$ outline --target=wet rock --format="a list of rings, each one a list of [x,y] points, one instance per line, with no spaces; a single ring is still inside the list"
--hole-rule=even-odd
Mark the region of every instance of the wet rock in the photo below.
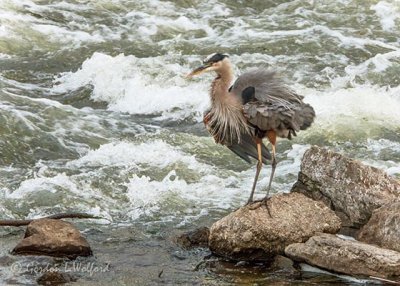
[[[289,273],[299,272],[298,271],[294,266],[294,261],[287,257],[280,255],[276,255],[278,256],[275,256],[270,268],[274,270],[275,271],[281,271]]]
[[[286,246],[295,242],[304,242],[310,237],[319,232],[323,232],[336,233],[340,228],[340,220],[333,211],[320,202],[314,201],[299,193],[292,193],[288,194],[279,194],[272,197],[268,202],[268,206],[271,216],[264,204],[258,203],[243,207],[225,217],[213,224],[210,230],[209,243],[209,247],[213,253],[232,260],[255,261],[267,261],[272,259],[275,255],[283,253]]]
[[[47,285],[51,286],[54,285],[58,285],[73,282],[75,282],[77,279],[66,273],[63,273],[55,271],[53,272],[46,272],[36,280],[39,285]]]
[[[6,256],[0,256],[0,268],[3,268],[11,265],[16,261],[14,257],[8,255]]]
[[[67,257],[73,259],[79,256],[88,256],[92,254],[91,248],[85,238],[80,233],[71,223],[60,220],[48,219],[38,219],[30,223],[27,227],[24,239],[16,246],[12,252],[13,254],[26,255],[45,255],[59,257]]]
[[[289,245],[285,250],[286,255],[296,261],[303,262],[322,268],[336,272],[352,275],[360,275],[373,276],[390,279],[400,276],[400,253],[392,250],[385,249],[354,240],[344,239],[332,234],[322,234],[311,238],[305,243],[297,243]]]
[[[400,252],[400,201],[395,203],[386,205],[380,208],[375,210],[372,214],[371,218],[365,226],[361,230],[358,235],[358,240],[369,243],[378,245],[384,248],[395,250]]]
[[[182,234],[177,237],[176,238],[176,243],[183,247],[187,249],[195,247],[207,247],[208,245],[209,229],[208,227],[201,227],[201,228],[188,232]]]
[[[291,191],[302,193],[316,200],[320,200],[333,209],[342,220],[342,225],[348,227],[359,228],[363,225],[368,222],[373,210],[396,200],[400,200],[400,182],[391,177],[381,170],[373,167],[364,165],[358,161],[351,159],[339,154],[314,146],[305,152],[302,162],[298,180]]]

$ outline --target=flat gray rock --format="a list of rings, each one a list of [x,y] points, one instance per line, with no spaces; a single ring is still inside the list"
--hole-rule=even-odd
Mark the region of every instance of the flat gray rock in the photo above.
[[[77,256],[88,256],[92,255],[91,249],[86,239],[80,234],[79,230],[70,223],[65,221],[52,219],[38,219],[30,223],[27,227],[24,239],[13,249],[12,253],[22,255],[45,255],[59,257],[77,258]]]
[[[312,265],[332,271],[352,275],[359,275],[372,276],[390,279],[397,279],[400,275],[400,253],[395,251],[382,248],[353,240],[346,240],[331,234],[322,234],[311,238],[305,243],[297,243],[289,245],[285,250],[285,254],[292,259],[299,262],[305,262]]]
[[[294,186],[292,191],[303,193],[307,196],[317,200],[321,200],[327,205],[336,211],[337,215],[342,219],[343,226],[359,228],[369,221],[373,210],[393,201],[400,200],[400,182],[379,169],[365,165],[358,161],[346,157],[342,155],[319,147],[314,146],[305,152],[301,165],[298,182]]]
[[[361,230],[358,235],[358,240],[372,244],[378,245],[384,248],[395,250],[400,252],[400,202],[394,202],[396,203],[389,204],[382,207],[373,211],[371,218],[368,222]]]
[[[272,197],[268,202],[268,206],[271,216],[270,216],[266,207],[260,203],[256,203],[249,206],[243,207],[214,223],[210,229],[209,246],[213,253],[232,260],[257,261],[272,259],[275,255],[283,253],[286,246],[295,242],[304,242],[310,237],[320,232],[336,233],[340,228],[341,224],[340,220],[335,213],[322,203],[312,200],[301,194],[297,193],[291,193],[289,194],[279,194]]]

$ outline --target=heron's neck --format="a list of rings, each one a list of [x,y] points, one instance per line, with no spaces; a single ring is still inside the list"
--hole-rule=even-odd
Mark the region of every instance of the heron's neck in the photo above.
[[[213,104],[216,103],[224,103],[228,104],[230,101],[231,96],[230,95],[228,90],[232,84],[234,75],[233,74],[233,70],[230,64],[225,64],[221,69],[217,71],[217,77],[213,80],[211,88],[211,99]]]
[[[233,80],[233,70],[229,64],[226,68],[218,70],[218,75],[214,80],[211,87],[210,98],[211,96],[211,108],[207,115],[208,119],[206,124],[214,138],[218,143],[230,145],[235,142],[240,142],[243,133],[249,133],[249,128],[246,120],[243,115],[242,104],[238,97],[229,92],[229,88],[231,87]]]
[[[233,80],[234,75],[232,66],[229,64],[225,64],[221,69],[217,71],[218,76],[217,76],[216,80],[218,79],[221,83],[223,85],[228,87],[228,90],[231,85]]]

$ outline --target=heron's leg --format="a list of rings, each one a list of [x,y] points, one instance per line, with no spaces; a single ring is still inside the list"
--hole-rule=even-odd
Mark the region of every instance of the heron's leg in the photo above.
[[[247,204],[251,204],[249,203],[253,202],[253,197],[258,179],[262,166],[262,139],[258,138],[256,138],[257,150],[258,156],[258,160],[256,170],[256,172],[252,188],[250,196],[248,200]]]
[[[271,188],[272,182],[274,175],[277,163],[275,153],[276,155],[276,137],[277,139],[276,132],[274,131],[268,131],[267,134],[268,140],[270,141],[272,148],[272,161],[271,166],[272,164],[272,169],[270,178],[269,183],[267,189],[267,194],[265,198],[266,199],[270,198],[269,197],[269,193]]]

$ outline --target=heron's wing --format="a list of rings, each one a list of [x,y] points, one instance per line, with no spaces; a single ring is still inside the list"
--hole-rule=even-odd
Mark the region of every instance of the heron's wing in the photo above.
[[[305,129],[309,127],[313,121],[315,113],[312,107],[302,101],[303,97],[299,95],[287,86],[281,78],[274,72],[259,69],[247,72],[240,76],[235,82],[231,88],[231,92],[242,99],[244,114],[250,123],[262,130],[276,130],[281,137],[291,137],[291,135],[296,135],[297,131]]]
[[[254,159],[258,160],[258,156],[256,144],[252,138],[249,133],[242,133],[240,142],[236,142],[228,146],[227,147],[233,152],[244,160],[248,162],[249,163],[251,162],[250,157],[254,158]],[[271,155],[270,153],[264,144],[262,144],[262,160],[264,164],[268,164],[268,160],[271,160]]]
[[[295,136],[297,131],[306,129],[310,126],[314,119],[315,115],[314,109],[308,104],[296,105],[289,109],[283,106],[276,106],[254,102],[246,103],[243,108],[245,116],[252,125],[255,126],[264,131],[273,130],[277,132],[278,136],[291,139],[292,135]]]
[[[249,99],[249,94],[246,95],[246,91],[249,92],[248,88],[251,87],[254,92],[254,97],[251,99],[264,103],[269,104],[286,105],[290,107],[291,104],[301,103],[303,98],[287,86],[283,79],[275,72],[262,69],[256,69],[247,72],[238,77],[231,88],[231,92],[239,96],[245,95],[244,101]]]

